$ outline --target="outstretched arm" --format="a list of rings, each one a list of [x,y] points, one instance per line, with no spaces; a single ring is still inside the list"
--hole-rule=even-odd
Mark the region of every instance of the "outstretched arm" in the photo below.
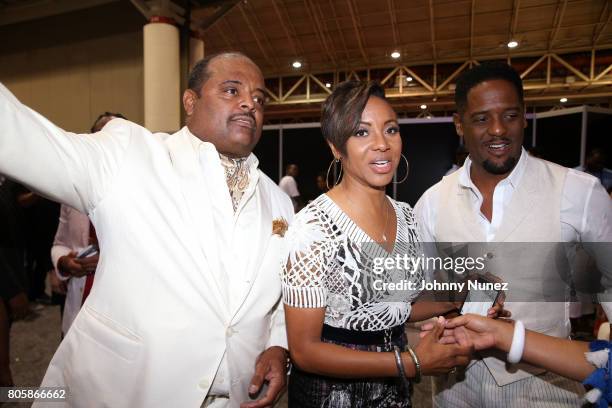
[[[526,329],[524,350],[522,360],[531,364],[542,367],[565,377],[581,381],[588,377],[596,368],[586,360],[584,353],[589,351],[588,343],[549,336]],[[487,318],[471,314],[467,314],[447,321],[445,325],[447,329],[453,329],[460,336],[464,333],[471,338],[477,350],[494,347],[503,351],[508,352],[512,343],[514,324],[504,320]]]
[[[129,126],[120,126],[121,120],[115,120],[108,125],[110,129],[91,135],[84,136],[64,131],[40,115],[19,102],[6,87],[0,84],[0,122],[2,126],[0,133],[0,173],[5,175],[26,185],[33,190],[53,200],[66,204],[83,212],[89,212],[103,196],[126,150],[129,139]]]

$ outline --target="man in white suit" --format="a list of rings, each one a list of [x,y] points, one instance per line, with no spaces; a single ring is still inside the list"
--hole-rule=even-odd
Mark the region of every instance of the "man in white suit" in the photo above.
[[[62,335],[66,334],[81,307],[85,296],[88,292],[87,286],[91,286],[99,257],[98,251],[89,256],[78,257],[77,254],[92,244],[96,244],[95,231],[92,230],[88,216],[63,204],[60,211],[59,223],[51,250],[51,258],[57,280],[64,283],[66,287],[66,297],[64,303],[62,317]],[[99,132],[109,121],[115,118],[126,119],[122,114],[105,112],[98,117],[91,128],[91,133]]]
[[[282,259],[282,235],[293,214],[291,200],[257,168],[258,161],[251,152],[261,136],[265,85],[260,69],[242,54],[227,53],[201,60],[192,73],[183,100],[188,124],[175,134],[154,134],[133,123],[119,119],[111,120],[101,132],[91,135],[77,135],[65,132],[19,102],[7,89],[0,85],[0,173],[20,181],[48,197],[88,214],[97,232],[101,255],[96,274],[96,284],[51,362],[41,386],[69,387],[68,406],[142,407],[269,406],[285,384],[286,338],[280,295],[279,267]],[[264,383],[269,384],[258,400],[250,399],[261,390]]]

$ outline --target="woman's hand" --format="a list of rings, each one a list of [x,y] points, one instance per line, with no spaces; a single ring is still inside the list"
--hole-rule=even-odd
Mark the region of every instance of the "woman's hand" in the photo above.
[[[496,347],[501,349],[507,351],[512,340],[513,328],[510,320],[504,319],[493,319],[473,314],[467,314],[442,322],[445,329],[439,341],[444,344],[461,344],[467,341],[473,346],[476,351]],[[419,336],[424,337],[435,328],[433,323],[426,323],[421,327],[422,331]],[[464,340],[467,336],[468,340]]]
[[[514,327],[513,321],[508,319],[493,319],[471,314],[467,314],[448,321],[445,326],[447,329],[457,331],[464,331],[465,334],[470,336],[476,350],[482,350],[488,348],[495,347],[503,351],[508,351],[512,342]]]
[[[423,375],[438,375],[447,373],[457,366],[465,366],[469,363],[473,350],[473,346],[469,336],[461,336],[454,342],[445,344],[439,340],[445,335],[444,318],[439,318],[438,322],[432,325],[430,331],[424,335],[414,350],[418,357],[421,365],[421,371]]]

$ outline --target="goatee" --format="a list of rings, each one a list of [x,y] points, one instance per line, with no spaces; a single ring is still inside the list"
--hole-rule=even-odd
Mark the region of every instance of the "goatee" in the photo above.
[[[510,157],[500,165],[497,165],[486,159],[483,163],[483,168],[491,174],[498,175],[503,175],[508,173],[512,171],[516,164],[518,159],[514,157]]]

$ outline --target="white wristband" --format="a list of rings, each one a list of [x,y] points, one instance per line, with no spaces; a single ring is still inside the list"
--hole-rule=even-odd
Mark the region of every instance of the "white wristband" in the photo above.
[[[514,328],[513,337],[510,349],[508,353],[507,360],[508,362],[513,364],[518,363],[521,359],[523,354],[525,341],[525,328],[523,323],[518,319],[515,323]]]

